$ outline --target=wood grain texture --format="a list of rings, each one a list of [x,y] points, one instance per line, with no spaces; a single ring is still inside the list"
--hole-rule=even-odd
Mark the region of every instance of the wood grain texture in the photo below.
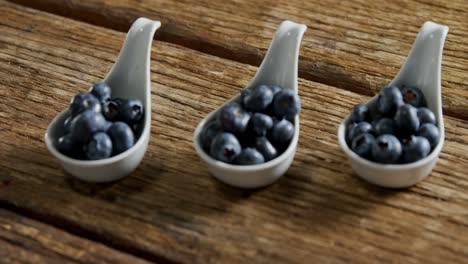
[[[0,1],[0,106],[0,200],[0,204],[25,211],[41,220],[67,230],[82,230],[93,239],[151,260],[197,263],[273,263],[300,263],[308,260],[317,263],[464,263],[468,256],[468,174],[468,121],[446,116],[446,142],[439,161],[431,176],[414,187],[406,190],[392,191],[371,186],[356,178],[338,145],[336,135],[338,125],[354,104],[368,100],[366,96],[302,79],[299,86],[303,104],[299,145],[294,163],[285,176],[270,187],[254,191],[243,191],[223,185],[212,178],[192,147],[192,133],[198,122],[208,113],[241,90],[255,73],[256,67],[224,59],[163,42],[155,41],[152,52],[152,135],[147,153],[142,163],[131,176],[111,184],[87,184],[69,177],[44,147],[43,134],[49,121],[68,105],[70,97],[102,78],[111,66],[124,38],[124,34]]]
[[[468,28],[468,19],[466,19],[466,0],[446,1],[417,0],[377,1],[356,0],[348,1],[333,0],[319,1],[307,1],[293,0],[284,2],[271,0],[253,1],[246,0],[228,1],[118,0],[90,0],[86,1],[74,0],[13,0],[15,2],[107,27],[125,31],[137,17],[143,16],[162,21],[163,25],[157,35],[158,39],[178,44],[221,57],[255,65],[259,64],[271,40],[271,36],[282,20],[289,19],[309,25],[302,44],[300,67],[300,76],[310,80],[338,87],[368,95],[372,95],[395,76],[408,53],[420,26],[428,20],[448,25],[450,30],[444,50],[442,79],[444,111],[449,115],[468,119]]]
[[[13,213],[0,208],[0,263],[45,263],[49,264],[56,263],[129,263],[142,264],[147,262],[114,250],[102,245],[67,233],[63,231],[47,225]]]

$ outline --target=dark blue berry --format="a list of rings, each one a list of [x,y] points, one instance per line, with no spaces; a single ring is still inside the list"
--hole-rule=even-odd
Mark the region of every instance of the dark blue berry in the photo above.
[[[212,141],[221,130],[221,129],[218,123],[214,120],[207,124],[203,129],[200,135],[200,141],[201,145],[204,149],[209,151]]]
[[[346,125],[345,136],[346,141],[350,147],[351,143],[351,142],[353,138],[350,136],[353,136],[352,132],[353,130],[357,125],[356,123],[351,122]]]
[[[269,86],[270,90],[271,89],[273,96],[274,96],[279,92],[283,89],[282,88],[276,85]]]
[[[377,120],[379,120],[385,116],[378,110],[378,100],[372,100],[371,102],[367,103],[367,106],[369,110],[368,121],[369,122],[373,122]]]
[[[368,133],[364,133],[354,138],[351,144],[351,148],[355,153],[364,158],[370,158],[372,153],[372,147],[375,140],[374,136],[373,135]]]
[[[366,133],[371,133],[372,135],[373,131],[374,133],[372,125],[367,122],[361,122],[353,126],[351,126],[347,134],[348,141],[350,144],[353,140],[355,138],[361,134]]]
[[[386,164],[396,163],[399,159],[402,153],[402,149],[400,141],[394,136],[386,134],[381,136],[377,137],[372,146],[372,156],[375,161]]]
[[[425,138],[429,141],[431,148],[433,148],[438,144],[440,135],[438,128],[434,125],[429,123],[425,123],[427,124],[424,124],[420,127],[418,132],[417,135]]]
[[[112,143],[113,153],[115,155],[119,154],[127,150],[133,146],[134,142],[134,135],[131,129],[126,123],[122,122],[119,121],[112,124],[107,131],[107,133],[111,139]]]
[[[399,129],[398,132],[403,134],[404,135],[408,135],[413,134],[417,131],[418,131],[420,124],[419,119],[417,113],[417,109],[411,105],[407,104],[399,107],[394,119],[397,127]]]
[[[250,94],[244,96],[243,101],[244,106],[247,110],[257,112],[261,111],[265,109],[270,105],[273,100],[273,95],[272,91],[268,86],[264,85],[260,85],[251,89]]]
[[[254,146],[263,156],[265,160],[265,161],[269,161],[275,158],[278,154],[276,148],[270,143],[266,137],[257,137],[255,141]]]
[[[293,120],[296,115],[300,112],[301,107],[301,103],[300,99],[298,95],[294,90],[290,89],[283,89],[277,93],[274,97],[273,103],[273,107],[275,115],[279,118],[285,118],[289,120]]]
[[[376,135],[391,134],[395,134],[396,128],[395,122],[393,119],[387,118],[382,118],[376,122],[374,128]]]
[[[426,107],[427,105],[425,97],[423,93],[419,88],[415,87],[410,87],[408,86],[401,89],[401,93],[403,97],[404,102],[413,106],[417,108],[422,107]]]
[[[211,144],[210,151],[210,156],[215,159],[221,161],[228,163],[233,162],[236,157],[241,153],[241,146],[238,140],[233,134],[224,132],[225,133],[219,133],[213,140]]]
[[[111,126],[113,123],[114,122],[108,121],[107,121],[104,127],[104,130],[102,131],[106,132],[107,132],[107,131]]]
[[[357,123],[365,121],[369,119],[369,115],[370,115],[368,106],[365,104],[359,103],[361,104],[357,104],[353,109],[351,115],[351,121]]]
[[[93,111],[97,113],[101,113],[101,105],[98,99],[93,95],[89,93],[85,93],[81,92],[80,93],[73,97],[69,108],[71,112],[71,115],[74,117],[83,112],[87,110]]]
[[[411,136],[409,139],[403,140],[403,150],[402,161],[405,163],[409,163],[417,161],[421,159],[422,159],[428,155],[431,149],[429,141],[426,138],[418,136]]]
[[[118,97],[114,98],[111,99],[111,100],[116,102],[119,106],[123,104],[126,100],[126,99]]]
[[[236,158],[234,162],[239,165],[255,165],[260,164],[265,162],[263,155],[260,152],[253,148],[246,148],[242,150],[242,151]]]
[[[247,129],[250,118],[250,114],[244,110],[242,108],[238,103],[232,102],[223,107],[220,112],[218,116],[218,121],[221,126],[226,132],[239,133],[243,132]]]
[[[102,82],[94,84],[90,91],[90,93],[94,95],[101,103],[110,100],[111,96],[111,90],[110,86],[106,83],[105,82]]]
[[[417,110],[417,114],[421,125],[427,123],[433,124],[436,125],[436,118],[433,112],[429,109],[425,107],[422,107]]]
[[[86,155],[89,160],[95,160],[104,159],[110,157],[112,153],[112,142],[110,138],[107,134],[103,132],[98,132],[100,133],[95,133],[91,138],[89,142],[84,146],[84,150]]]
[[[254,133],[252,129],[250,125],[243,133],[238,133],[234,134],[243,148],[244,148],[252,146],[253,143],[256,137],[257,137],[255,131]]]
[[[251,117],[251,121],[250,119],[252,129],[256,134],[258,136],[265,136],[268,130],[272,128],[273,126],[273,121],[271,117],[265,114],[260,113],[256,113]]]
[[[143,106],[141,101],[137,99],[129,99],[121,101],[118,117],[119,121],[122,121],[130,125],[133,124],[140,122],[143,118],[144,112]]]
[[[102,112],[106,119],[113,122],[116,121],[118,121],[119,117],[119,114],[121,105],[121,101],[118,101],[113,99],[105,102],[102,105]]]
[[[59,138],[58,138],[56,147],[61,153],[66,155],[69,156],[73,156],[73,152],[74,152],[77,145],[73,139],[72,140],[71,134],[67,134],[63,136]]]
[[[262,111],[261,112],[268,115],[272,117],[275,117],[274,107],[274,103],[273,102],[271,103],[270,103],[266,109]],[[274,98],[275,95],[282,90],[282,88],[278,86],[274,85],[273,86],[269,86],[269,87],[271,90]],[[272,100],[274,101],[274,99]]]
[[[402,95],[400,91],[397,87],[393,86],[387,86],[382,89],[379,93],[377,100],[377,107],[380,113],[387,116],[392,117],[400,106],[403,105],[403,100]]]
[[[136,142],[141,135],[143,131],[144,123],[145,122],[139,122],[135,124],[133,124],[132,123],[131,128],[134,134],[135,142]]]
[[[250,100],[248,99],[252,93],[252,90],[250,89],[243,89],[241,92],[240,101],[239,103],[243,105],[244,105],[247,100]]]
[[[294,128],[293,124],[289,121],[285,119],[282,119],[282,120],[276,123],[273,127],[271,133],[271,139],[273,144],[277,147],[284,147],[289,144],[294,135]]]
[[[90,110],[86,110],[80,114],[75,117],[74,118],[71,123],[70,129],[72,138],[75,142],[87,142],[95,132],[102,132],[106,130],[108,126],[107,122],[103,115]]]
[[[68,116],[70,117],[66,118],[63,124],[63,127],[66,134],[70,132],[71,130],[71,123],[73,119],[73,116]]]

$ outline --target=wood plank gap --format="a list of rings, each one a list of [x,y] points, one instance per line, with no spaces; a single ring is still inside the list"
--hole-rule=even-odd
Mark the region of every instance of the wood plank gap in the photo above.
[[[98,243],[102,244],[108,247],[138,258],[155,263],[170,264],[176,264],[178,263],[161,256],[156,255],[152,252],[142,250],[129,244],[124,241],[120,241],[118,237],[112,237],[108,235],[104,236],[101,236],[77,224],[55,215],[51,215],[44,213],[32,211],[27,208],[23,208],[8,201],[4,200],[0,200],[0,208],[21,216],[40,222],[79,237]]]
[[[203,38],[172,21],[167,17],[161,17],[160,20],[165,26],[158,30],[156,37],[159,41],[174,44],[222,58],[254,66],[258,66],[261,62],[265,54],[266,48],[262,50],[255,48],[240,42],[236,42],[227,47],[219,43],[207,41],[207,38]],[[75,10],[73,4],[61,4],[60,1],[50,1],[6,0],[10,2],[54,14],[84,22],[97,26],[124,32],[128,31],[131,15],[122,15],[123,19],[116,19],[112,16],[100,16],[96,10],[91,7],[87,9],[85,4],[79,7]],[[299,62],[299,77],[305,79],[364,95],[371,96],[375,93],[373,89],[365,89],[369,85],[360,80],[354,79],[345,74],[345,69],[336,70],[341,66],[322,64],[318,67],[316,63],[301,58]],[[454,117],[468,121],[468,116],[462,112],[445,107],[444,110],[444,115]],[[229,49],[233,46],[241,47],[235,50]],[[332,78],[328,78],[332,73],[335,74]]]

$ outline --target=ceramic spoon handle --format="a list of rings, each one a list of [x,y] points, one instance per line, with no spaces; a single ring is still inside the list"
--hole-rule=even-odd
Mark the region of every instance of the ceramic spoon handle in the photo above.
[[[153,38],[155,31],[160,27],[161,23],[158,21],[154,21],[144,18],[138,18],[133,24],[127,35],[125,42],[115,63],[105,79],[105,80],[111,87],[115,84],[119,86],[127,86],[131,87],[131,84],[138,80],[145,78],[149,80],[150,59],[150,55]]]
[[[391,84],[399,86],[403,84],[418,87],[422,89],[428,89],[436,86],[440,86],[441,74],[441,67],[442,55],[444,44],[448,31],[448,27],[428,21],[421,28],[414,43],[410,53],[400,71]],[[430,96],[432,93],[424,91],[426,96]],[[430,97],[427,101],[432,101]]]
[[[307,29],[307,25],[299,24],[289,21],[284,21],[277,30],[275,35],[264,59],[256,75],[252,84],[254,86],[261,84],[277,84],[285,88],[291,88],[297,90],[297,74],[299,51],[301,41],[303,35]]]

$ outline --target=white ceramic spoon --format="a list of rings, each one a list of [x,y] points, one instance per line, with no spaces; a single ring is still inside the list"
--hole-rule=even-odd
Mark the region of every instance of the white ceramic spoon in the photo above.
[[[131,173],[140,163],[146,151],[150,137],[151,105],[150,59],[152,42],[155,31],[160,27],[161,23],[144,18],[139,18],[133,24],[128,33],[122,49],[114,65],[104,80],[112,88],[112,97],[129,98],[133,98],[141,100],[145,108],[143,130],[140,137],[133,147],[118,155],[106,159],[91,161],[79,160],[68,157],[59,152],[55,146],[58,138],[63,135],[63,122],[71,114],[66,110],[55,117],[49,125],[45,134],[45,141],[48,149],[61,163],[65,170],[74,176],[86,181],[93,182],[105,182],[117,180]]]
[[[270,161],[262,164],[256,165],[243,166],[233,165],[218,161],[212,158],[202,149],[199,136],[205,125],[215,117],[221,107],[207,115],[200,123],[197,127],[194,133],[194,146],[198,155],[205,161],[210,172],[219,180],[230,185],[243,188],[255,188],[269,185],[280,177],[286,172],[293,160],[295,154],[299,136],[299,116],[294,119],[295,132],[294,136],[288,148],[281,155]],[[307,28],[305,25],[299,24],[289,21],[284,21],[280,26],[277,31],[267,53],[254,78],[246,88],[255,87],[262,84],[271,85],[277,85],[281,87],[293,89],[297,92],[298,88],[297,79],[299,50],[302,37]],[[239,99],[240,94],[226,103]]]
[[[348,146],[345,139],[345,134],[346,126],[349,116],[343,121],[339,128],[338,137],[341,147],[348,157],[355,172],[362,178],[369,182],[380,186],[392,188],[400,188],[412,186],[430,174],[438,158],[440,152],[444,144],[445,131],[442,110],[441,75],[441,67],[442,55],[445,39],[448,32],[448,27],[431,22],[426,22],[421,28],[414,43],[411,51],[406,61],[398,74],[389,85],[402,86],[400,85],[415,86],[422,90],[427,100],[428,107],[435,113],[440,134],[440,139],[438,144],[430,154],[425,158],[414,163],[397,165],[386,165],[372,162],[362,158],[353,152]],[[376,96],[368,102],[376,101]]]

